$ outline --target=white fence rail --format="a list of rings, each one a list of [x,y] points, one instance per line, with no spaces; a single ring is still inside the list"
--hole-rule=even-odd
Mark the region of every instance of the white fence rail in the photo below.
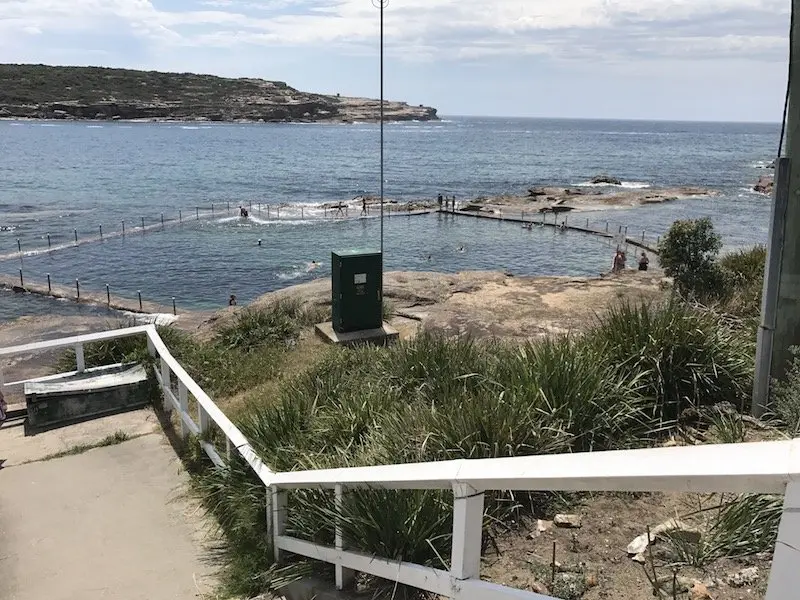
[[[178,411],[181,435],[199,435],[203,449],[216,465],[224,467],[232,454],[238,451],[268,489],[271,533],[277,559],[286,552],[334,564],[337,588],[345,588],[358,571],[451,598],[470,600],[546,600],[545,596],[480,581],[480,556],[485,492],[490,490],[762,493],[786,494],[766,600],[786,600],[795,597],[800,585],[800,439],[772,442],[479,460],[468,460],[298,472],[274,473],[262,462],[245,437],[171,355],[152,324],[144,326],[40,342],[0,349],[0,358],[72,346],[76,352],[76,370],[67,374],[86,372],[83,348],[87,343],[145,334],[150,352],[156,359],[156,376],[164,397],[163,409],[168,413]],[[346,548],[341,529],[336,526],[334,547],[291,538],[286,531],[287,494],[290,489],[334,489],[336,505],[340,506],[345,490],[363,488],[404,489],[452,489],[454,496],[454,508],[451,563],[449,571],[366,555]],[[226,458],[222,457],[207,435],[212,422],[224,435]],[[196,403],[196,421],[190,410],[190,394]],[[10,387],[51,377],[7,383]],[[0,367],[0,387],[4,382]]]

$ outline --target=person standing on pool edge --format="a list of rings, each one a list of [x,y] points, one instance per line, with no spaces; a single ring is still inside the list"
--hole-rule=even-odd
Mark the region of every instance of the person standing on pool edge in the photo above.
[[[649,259],[644,251],[643,251],[639,259],[638,264],[638,271],[647,271],[649,266]]]

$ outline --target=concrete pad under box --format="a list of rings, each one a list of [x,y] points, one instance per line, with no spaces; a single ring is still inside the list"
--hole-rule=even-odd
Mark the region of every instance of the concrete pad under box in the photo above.
[[[334,330],[332,322],[317,324],[315,328],[317,335],[325,341],[338,345],[351,346],[362,344],[386,345],[398,339],[399,339],[399,332],[390,326],[388,323],[384,322],[380,328],[352,332],[338,333]]]

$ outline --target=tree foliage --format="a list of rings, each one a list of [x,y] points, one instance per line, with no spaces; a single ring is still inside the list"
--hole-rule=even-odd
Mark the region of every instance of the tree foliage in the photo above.
[[[722,271],[715,261],[722,247],[721,237],[714,231],[712,222],[708,217],[695,220],[676,220],[659,244],[659,256],[661,264],[666,274],[673,278],[677,291],[684,297],[702,299],[718,296],[723,291],[724,279]]]

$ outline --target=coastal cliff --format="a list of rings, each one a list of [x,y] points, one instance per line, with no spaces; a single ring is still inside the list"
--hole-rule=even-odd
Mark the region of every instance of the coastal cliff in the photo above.
[[[36,65],[0,64],[0,118],[64,119],[73,120],[159,120],[243,122],[333,122],[376,121],[380,120],[380,102],[376,100],[301,92],[283,82],[246,78],[236,79],[186,73],[168,73],[96,67],[69,67]],[[404,102],[386,102],[384,106],[386,121],[438,120],[436,108],[421,106],[412,106]]]

